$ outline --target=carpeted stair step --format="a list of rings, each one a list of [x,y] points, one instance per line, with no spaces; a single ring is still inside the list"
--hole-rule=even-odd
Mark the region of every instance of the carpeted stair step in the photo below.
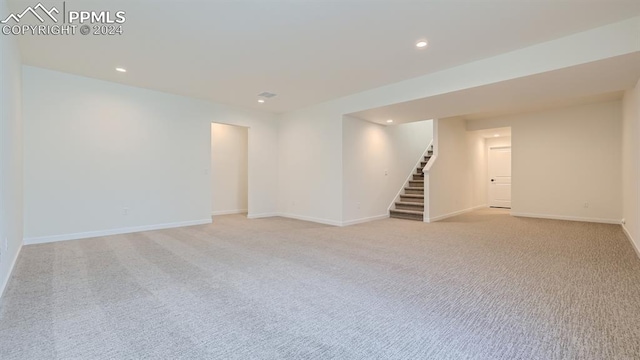
[[[412,202],[397,202],[395,203],[396,209],[403,210],[410,210],[423,212],[424,210],[424,203]]]
[[[419,194],[423,195],[424,193],[424,187],[405,187],[405,194]]]
[[[432,156],[433,155],[426,155],[428,156],[424,156],[424,160],[422,161],[421,162],[421,166],[423,167],[428,163]]]
[[[409,202],[420,203],[424,204],[424,195],[418,194],[403,194],[401,195],[400,196],[400,201],[403,202]]]
[[[422,179],[418,180],[409,180],[409,187],[420,187],[424,188],[424,180]]]
[[[390,217],[410,220],[414,220],[423,221],[423,212],[421,211],[403,210],[395,209],[397,210],[390,210]]]
[[[423,180],[424,182],[424,174],[422,173],[414,173],[413,176],[413,180]]]

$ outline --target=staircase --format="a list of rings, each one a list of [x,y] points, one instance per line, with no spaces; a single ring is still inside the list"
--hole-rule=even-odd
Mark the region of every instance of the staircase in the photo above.
[[[423,221],[424,211],[424,174],[422,170],[434,153],[432,147],[430,147],[417,169],[417,170],[412,176],[400,197],[400,201],[395,202],[395,209],[390,209],[390,217],[411,220]]]

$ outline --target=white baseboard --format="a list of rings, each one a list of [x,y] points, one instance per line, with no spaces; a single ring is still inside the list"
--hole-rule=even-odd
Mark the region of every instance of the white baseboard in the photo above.
[[[180,222],[149,225],[131,227],[87,232],[58,235],[26,238],[24,240],[24,245],[28,245],[80,239],[90,238],[114,235],[147,231],[164,229],[197,225],[208,224],[212,223],[212,219],[208,218],[208,219],[197,220]]]
[[[294,219],[312,222],[328,225],[337,226],[342,226],[342,222],[340,221],[326,219],[304,216],[297,215],[285,213],[280,213],[278,216]]]
[[[623,231],[631,243],[632,246],[635,251],[637,256],[640,258],[640,251],[639,244],[637,244],[624,224],[620,225],[622,226]]]
[[[12,260],[8,273],[5,279],[2,279],[2,283],[0,285],[0,298],[1,300],[4,295],[4,293],[11,277],[16,264],[18,258],[22,248],[21,244],[16,254]]]
[[[429,223],[439,221],[448,218],[456,216],[476,210],[488,207],[487,203],[482,205],[480,205],[465,209],[434,217],[430,218],[425,218],[425,222]]]
[[[239,209],[235,210],[230,210],[216,211],[212,212],[211,216],[229,215],[234,214],[238,214],[247,213],[247,209]]]
[[[385,214],[363,218],[353,220],[345,221],[342,222],[341,226],[348,226],[363,223],[389,218],[389,213]]]
[[[612,219],[590,218],[583,217],[565,216],[560,215],[538,214],[513,212],[512,212],[511,213],[512,216],[520,217],[539,218],[543,219],[560,220],[570,221],[587,222],[599,223],[612,224],[621,224],[621,219]]]
[[[248,214],[247,217],[249,219],[256,219],[265,218],[281,216],[279,215],[281,214],[273,212],[275,213],[266,213],[252,214]]]

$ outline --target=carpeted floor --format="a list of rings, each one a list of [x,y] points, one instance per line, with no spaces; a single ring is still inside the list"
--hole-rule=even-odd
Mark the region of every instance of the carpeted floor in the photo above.
[[[0,359],[466,359],[640,359],[640,261],[619,226],[510,217],[505,211],[486,209],[432,224],[393,219],[340,228],[281,218],[247,220],[241,216],[216,217],[215,224],[24,247],[0,309]]]

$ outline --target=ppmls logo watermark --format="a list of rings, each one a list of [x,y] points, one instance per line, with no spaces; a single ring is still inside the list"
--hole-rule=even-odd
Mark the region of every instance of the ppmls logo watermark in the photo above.
[[[61,11],[55,6],[48,8],[40,3],[34,6],[30,6],[18,13],[12,13],[5,19],[1,21],[3,35],[75,35],[79,33],[83,35],[123,35],[123,25],[126,21],[126,15],[125,11],[85,11],[67,10],[67,4],[63,1]]]

